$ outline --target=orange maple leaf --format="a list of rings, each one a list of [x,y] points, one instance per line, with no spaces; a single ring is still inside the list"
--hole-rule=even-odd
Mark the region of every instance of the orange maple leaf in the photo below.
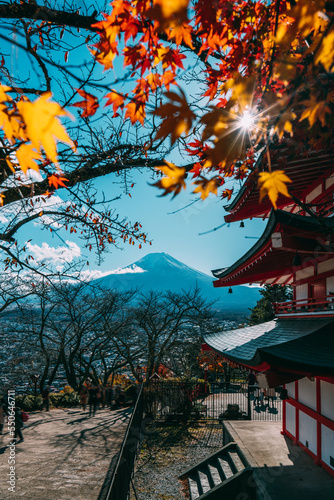
[[[196,180],[193,184],[197,186],[194,190],[193,192],[196,193],[200,193],[201,195],[202,200],[206,199],[207,197],[210,193],[217,194],[217,190],[221,183],[220,179],[218,177],[214,177],[210,179],[207,179],[202,176],[200,176],[198,180]]]
[[[81,89],[75,89],[78,93],[85,100],[72,104],[73,107],[78,107],[83,109],[83,112],[80,114],[83,118],[91,116],[93,116],[96,112],[99,107],[98,100],[95,96]]]
[[[143,102],[137,101],[136,103],[132,102],[128,103],[125,107],[126,107],[126,111],[125,118],[130,118],[132,125],[136,123],[138,120],[143,126],[144,124],[144,119],[146,115],[145,108],[145,106]]]
[[[59,186],[63,187],[67,187],[64,182],[66,181],[69,182],[69,181],[67,178],[59,176],[58,174],[52,174],[52,175],[48,177],[48,180],[49,186],[54,186],[57,190]]]
[[[185,94],[181,91],[181,96],[173,92],[168,92],[164,95],[171,101],[163,104],[153,113],[156,115],[160,116],[163,120],[156,135],[156,139],[165,138],[170,134],[171,140],[171,144],[174,144],[175,142],[183,133],[188,134],[192,126],[192,123],[196,116],[190,108],[187,102]]]
[[[194,47],[192,41],[191,32],[192,34],[192,28],[190,25],[185,23],[181,23],[176,25],[172,27],[168,35],[168,39],[170,39],[174,38],[177,45],[181,45],[183,42],[191,48],[194,49]]]
[[[228,202],[230,200],[233,193],[233,189],[225,189],[222,194],[222,199],[227,198]]]
[[[166,176],[153,185],[159,188],[165,190],[161,196],[165,196],[170,193],[173,193],[173,198],[180,192],[182,188],[186,189],[186,185],[184,180],[186,175],[186,171],[184,167],[178,167],[172,163],[165,161],[166,165],[155,167],[156,169],[161,171]]]
[[[122,110],[124,106],[124,101],[128,94],[122,95],[116,91],[112,89],[110,93],[107,94],[104,98],[108,99],[104,107],[112,105],[113,106],[114,116],[115,117],[119,106]]]

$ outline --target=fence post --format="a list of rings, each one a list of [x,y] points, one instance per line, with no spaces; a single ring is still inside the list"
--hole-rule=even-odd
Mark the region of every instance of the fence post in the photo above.
[[[251,411],[251,402],[250,397],[251,391],[249,383],[247,389],[248,393],[247,404],[247,414],[248,412],[247,418],[248,420],[252,420]]]

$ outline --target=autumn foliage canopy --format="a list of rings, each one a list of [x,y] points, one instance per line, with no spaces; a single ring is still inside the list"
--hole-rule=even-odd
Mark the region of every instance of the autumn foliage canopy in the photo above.
[[[83,121],[88,124],[103,112],[114,119],[130,123],[132,127],[142,127],[144,140],[140,147],[140,155],[148,160],[153,153],[162,151],[154,165],[157,178],[155,184],[164,195],[176,195],[186,187],[186,179],[192,179],[193,191],[204,199],[211,193],[230,199],[233,192],[233,179],[242,180],[251,175],[255,175],[260,188],[260,200],[268,195],[274,207],[279,193],[289,196],[290,180],[284,172],[284,162],[281,168],[272,170],[272,158],[276,144],[283,142],[299,156],[307,155],[310,150],[329,150],[333,148],[334,68],[334,5],[324,0],[278,0],[272,1],[234,0],[197,1],[183,0],[113,0],[109,9],[83,28],[90,33],[86,44],[96,65],[105,76],[122,68],[127,81],[123,88],[100,86],[98,93],[88,86],[89,80],[79,85],[66,107],[59,105],[50,90],[34,98],[8,85],[0,85],[0,124],[7,165],[12,172],[38,170],[49,178],[49,186],[53,189],[67,186],[68,177],[58,159],[59,150],[65,148],[75,156],[83,145],[72,138],[70,130],[61,122],[78,109]],[[44,21],[36,29],[43,45],[52,21]],[[178,148],[177,161],[173,158],[173,150]],[[38,54],[38,43],[34,49]]]

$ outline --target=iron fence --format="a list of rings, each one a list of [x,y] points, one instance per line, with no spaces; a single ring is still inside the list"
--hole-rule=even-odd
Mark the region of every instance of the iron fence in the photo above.
[[[175,381],[157,380],[152,382],[145,389],[145,413],[155,420],[168,423],[193,419],[205,419],[222,421],[229,419],[240,419],[255,420],[278,421],[282,419],[282,402],[280,398],[280,390],[266,390],[250,385],[246,382],[237,380],[226,382],[197,383],[192,381]]]
[[[133,474],[135,460],[138,448],[141,438],[141,431],[143,415],[143,386],[141,386],[128,426],[125,435],[115,468],[112,477],[109,488],[105,496],[103,496],[103,500],[126,500],[129,494],[130,486]],[[102,500],[101,495],[99,500]]]

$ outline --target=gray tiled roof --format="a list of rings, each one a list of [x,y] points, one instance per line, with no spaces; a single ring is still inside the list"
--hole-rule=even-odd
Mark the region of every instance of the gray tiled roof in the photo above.
[[[272,365],[287,367],[306,370],[321,370],[334,373],[334,319],[288,319],[290,320],[275,320],[258,325],[239,329],[226,331],[204,336],[205,342],[213,349],[225,355],[231,360],[254,367],[264,361]]]

